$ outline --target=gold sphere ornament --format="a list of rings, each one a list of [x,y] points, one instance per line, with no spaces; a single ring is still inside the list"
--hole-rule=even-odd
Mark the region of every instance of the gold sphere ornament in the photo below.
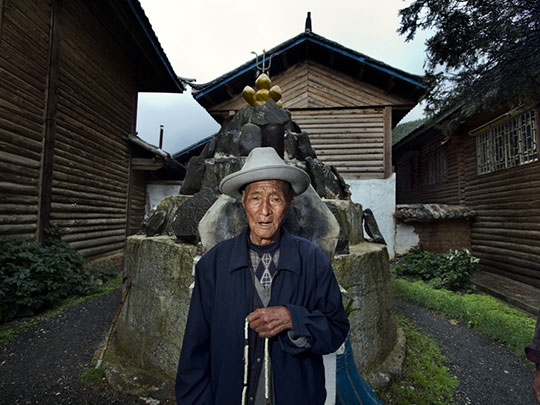
[[[255,90],[249,86],[245,86],[242,93],[244,98],[248,103],[250,105],[254,106],[256,102],[255,94],[256,94]]]
[[[282,93],[280,87],[277,85],[273,85],[269,90],[269,95],[276,103],[281,99]]]
[[[264,73],[262,73],[256,80],[255,84],[258,89],[270,89],[271,85],[271,81],[269,77]]]
[[[242,94],[247,103],[252,106],[259,105],[264,105],[271,97],[279,107],[282,107],[282,103],[279,101],[282,97],[282,93],[280,87],[276,85],[272,86],[272,83],[269,77],[265,73],[261,73],[256,80],[256,86],[257,90],[255,90],[251,87],[247,86],[243,89]]]
[[[256,101],[259,102],[263,102],[263,104],[270,98],[269,94],[269,90],[264,88],[259,90],[258,90],[255,95]]]

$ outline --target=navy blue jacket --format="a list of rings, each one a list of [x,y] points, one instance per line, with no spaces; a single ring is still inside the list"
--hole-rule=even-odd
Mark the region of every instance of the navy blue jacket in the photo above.
[[[238,237],[220,243],[204,255],[197,264],[194,288],[180,358],[176,384],[176,398],[179,405],[204,404],[226,404],[237,405],[241,403],[243,368],[244,326],[246,317],[251,311],[254,290],[249,262],[247,239],[249,232],[246,228]],[[294,236],[282,228],[281,235],[279,267],[272,283],[272,294],[269,306],[286,306],[291,312],[294,337],[308,336],[310,348],[300,348],[292,344],[285,332],[270,340],[270,351],[276,404],[323,404],[326,397],[324,371],[322,355],[333,352],[343,343],[349,328],[348,320],[342,304],[340,291],[329,261],[315,245],[304,239]]]

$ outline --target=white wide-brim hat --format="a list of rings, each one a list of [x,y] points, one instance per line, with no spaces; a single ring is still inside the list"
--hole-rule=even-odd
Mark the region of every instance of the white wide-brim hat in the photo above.
[[[310,179],[307,173],[301,169],[294,166],[288,165],[280,158],[274,148],[270,147],[260,147],[254,149],[250,152],[242,169],[227,176],[221,182],[219,188],[221,192],[236,199],[241,200],[241,191],[244,186],[250,183],[263,180],[281,180],[291,183],[293,195],[298,195],[304,192],[308,187],[310,183]]]

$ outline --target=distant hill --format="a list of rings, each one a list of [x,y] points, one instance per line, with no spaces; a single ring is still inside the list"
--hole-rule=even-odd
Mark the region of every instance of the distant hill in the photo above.
[[[405,123],[399,124],[393,129],[392,134],[392,144],[394,144],[406,136],[415,129],[423,124],[426,121],[425,117],[417,120],[411,121]]]

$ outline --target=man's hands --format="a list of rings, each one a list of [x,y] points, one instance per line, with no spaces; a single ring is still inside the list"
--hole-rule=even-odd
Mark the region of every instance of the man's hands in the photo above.
[[[251,328],[258,333],[261,338],[268,338],[273,337],[285,330],[292,329],[292,321],[289,310],[284,306],[274,307],[260,308],[251,313],[247,317]]]
[[[536,372],[535,377],[533,383],[533,390],[535,397],[536,401],[540,404],[540,364],[536,364]]]

